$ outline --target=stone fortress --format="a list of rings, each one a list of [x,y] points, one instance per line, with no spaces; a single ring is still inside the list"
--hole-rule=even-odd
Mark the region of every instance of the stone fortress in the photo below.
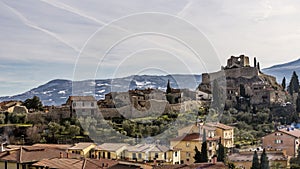
[[[213,92],[213,83],[215,80],[222,81],[224,85],[220,85],[226,95],[225,105],[228,107],[231,107],[236,105],[240,99],[248,99],[251,105],[256,105],[261,107],[276,103],[280,103],[285,101],[285,94],[282,90],[282,87],[276,82],[276,78],[272,76],[262,73],[260,69],[259,62],[256,62],[256,58],[254,58],[254,65],[250,67],[249,57],[244,55],[237,56],[239,57],[232,56],[227,60],[227,64],[224,68],[223,66],[220,71],[211,73],[202,73],[202,83],[198,87],[198,91],[203,92],[210,94]],[[245,91],[241,92],[241,89]]]

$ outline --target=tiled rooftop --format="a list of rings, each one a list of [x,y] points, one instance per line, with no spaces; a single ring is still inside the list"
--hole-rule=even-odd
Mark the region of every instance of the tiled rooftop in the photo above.
[[[96,148],[95,146],[95,150],[101,150],[112,151],[116,151],[121,148],[125,146],[129,146],[129,144],[121,143],[104,143],[100,145],[99,144]]]
[[[92,145],[97,145],[94,143],[80,142],[81,143],[77,143],[73,146],[68,149],[71,150],[82,150],[86,148],[87,148]]]

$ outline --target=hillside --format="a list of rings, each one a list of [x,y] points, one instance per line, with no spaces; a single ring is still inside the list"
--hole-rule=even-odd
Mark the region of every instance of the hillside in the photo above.
[[[285,77],[287,78],[287,81],[289,81],[291,77],[293,71],[296,71],[299,76],[300,74],[300,59],[297,59],[297,60],[286,63],[275,65],[268,68],[261,70],[266,74],[268,74],[276,77],[277,78],[277,82],[281,83],[281,82],[284,76]]]

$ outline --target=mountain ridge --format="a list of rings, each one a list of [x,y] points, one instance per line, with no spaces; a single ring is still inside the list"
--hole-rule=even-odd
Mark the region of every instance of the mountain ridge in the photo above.
[[[6,96],[0,97],[0,101],[11,100],[19,100],[23,101],[36,95],[40,98],[44,105],[60,105],[66,102],[67,98],[72,95],[87,95],[94,94],[97,100],[104,98],[104,95],[112,91],[127,91],[131,89],[153,88],[162,90],[166,89],[167,82],[169,79],[173,88],[185,88],[195,90],[197,86],[201,81],[201,75],[171,74],[173,75],[133,75],[125,77],[112,79],[99,79],[91,80],[73,81],[65,79],[55,79],[51,80],[28,91],[23,93],[11,96]]]

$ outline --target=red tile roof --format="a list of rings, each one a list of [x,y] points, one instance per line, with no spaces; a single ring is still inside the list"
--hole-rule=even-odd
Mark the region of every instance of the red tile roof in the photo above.
[[[23,146],[18,148],[17,148],[0,153],[0,161],[8,161],[22,163],[28,163],[35,162],[39,161],[43,159],[53,158],[63,156],[67,157],[67,152],[65,152],[65,151],[53,148],[49,148],[33,146]],[[78,155],[74,154],[68,154],[69,157],[78,157]]]
[[[284,133],[295,137],[298,138],[300,137],[300,130],[299,129],[295,129],[285,128],[284,129],[280,129],[279,131]]]
[[[76,169],[100,169],[98,168],[106,169],[118,164],[118,161],[105,159],[81,159],[61,158],[53,158],[51,159],[45,159],[40,161],[33,164],[33,166],[37,166],[53,168],[64,169],[71,169],[69,168]]]
[[[192,134],[188,134],[181,136],[171,139],[171,141],[202,141],[202,135],[201,135],[198,133],[190,133]],[[219,137],[207,137],[206,139],[209,141],[219,140]]]
[[[216,122],[218,123],[208,122],[210,123],[206,123],[206,125],[219,128],[226,130],[229,130],[235,128],[221,123]]]

